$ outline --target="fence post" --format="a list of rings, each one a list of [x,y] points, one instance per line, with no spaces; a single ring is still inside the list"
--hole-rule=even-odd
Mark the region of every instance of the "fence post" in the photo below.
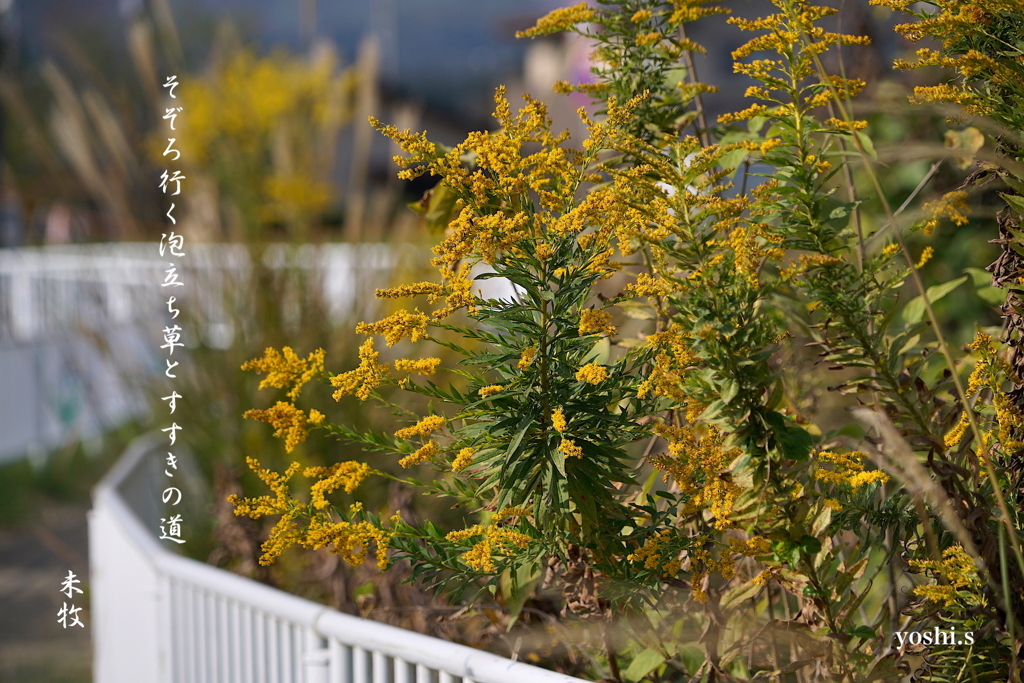
[[[314,628],[305,628],[304,633],[305,642],[303,659],[305,678],[305,683],[329,683],[328,676],[330,655],[326,640],[317,633]]]

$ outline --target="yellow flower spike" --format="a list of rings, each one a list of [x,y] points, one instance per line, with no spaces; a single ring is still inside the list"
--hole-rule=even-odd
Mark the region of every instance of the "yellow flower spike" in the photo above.
[[[938,226],[940,219],[947,218],[959,227],[965,225],[969,222],[966,214],[968,210],[966,201],[969,195],[964,191],[954,191],[945,194],[937,201],[925,203],[923,209],[930,218],[923,225],[923,230],[927,236]]]
[[[925,264],[927,264],[934,255],[934,249],[930,246],[926,246],[922,252],[920,258],[916,264],[915,263],[915,268],[919,269],[923,268]]]
[[[429,320],[427,316],[417,311],[413,313],[402,310],[374,323],[357,323],[356,332],[360,334],[371,335],[382,335],[387,346],[390,347],[407,338],[414,342],[427,338],[426,327]]]
[[[407,298],[425,294],[428,295],[428,302],[433,303],[444,293],[445,289],[443,285],[434,283],[423,282],[390,288],[375,290],[375,297],[384,299],[399,298]]]
[[[471,464],[476,450],[470,447],[465,447],[460,450],[452,463],[451,468],[453,472],[460,472]]]
[[[251,409],[245,412],[242,417],[269,423],[275,428],[274,437],[285,438],[285,447],[287,452],[291,452],[297,445],[305,440],[310,430],[309,426],[310,420],[303,411],[286,402],[278,402],[274,407],[264,410]],[[313,411],[315,414],[313,424],[319,424],[325,419],[323,415],[317,411]]]
[[[571,7],[557,9],[549,13],[537,21],[536,25],[525,31],[516,32],[516,38],[534,37],[568,30],[577,24],[589,22],[595,18],[595,14],[585,1]]]
[[[489,385],[482,388],[478,390],[478,395],[482,398],[488,398],[499,393],[503,391],[505,387],[502,385]]]
[[[573,457],[578,458],[582,458],[583,454],[582,448],[576,444],[575,440],[562,438],[557,450],[564,454],[566,458]]]
[[[461,558],[464,563],[477,571],[492,572],[496,569],[492,556],[496,550],[507,554],[528,548],[531,539],[523,533],[496,526],[497,522],[510,516],[525,516],[525,511],[518,508],[508,508],[501,513],[497,513],[488,526],[475,525],[466,529],[450,532],[445,538],[452,542],[459,542],[472,538],[483,536],[482,540],[474,544]]]
[[[325,352],[322,348],[310,353],[306,359],[302,359],[289,347],[283,347],[280,353],[275,348],[267,348],[262,358],[249,360],[241,366],[241,370],[249,370],[268,374],[259,385],[259,390],[267,387],[282,388],[292,387],[287,395],[290,400],[296,400],[303,386],[316,376],[325,372],[324,366]]]
[[[369,465],[355,461],[348,461],[325,467],[309,467],[303,472],[304,476],[311,478],[316,477],[321,479],[311,486],[311,501],[316,509],[323,509],[329,507],[329,502],[324,497],[340,487],[348,494],[352,493],[370,473]]]
[[[958,593],[962,591],[975,594],[977,600],[984,601],[980,591],[981,583],[975,562],[959,543],[943,550],[942,560],[909,560],[910,567],[919,571],[928,571],[938,579],[944,581],[947,585],[916,586],[913,593],[934,602],[942,602],[944,607],[951,607],[955,605],[959,597]]]
[[[551,419],[552,427],[558,432],[565,432],[567,427],[567,422],[562,408],[558,407],[551,413]]]
[[[673,286],[668,281],[642,272],[637,278],[635,282],[631,283],[626,286],[626,291],[634,296],[659,297],[667,297],[673,290]]]
[[[607,368],[602,365],[591,363],[583,366],[578,370],[575,376],[577,381],[593,384],[598,384],[608,378],[608,373]]]
[[[532,346],[525,349],[522,353],[517,363],[517,369],[522,371],[526,369],[532,362],[536,354],[537,348],[536,346]]]
[[[865,471],[863,460],[868,456],[860,450],[846,453],[837,453],[830,451],[821,451],[816,454],[816,459],[820,462],[832,464],[836,469],[827,470],[817,466],[813,475],[815,479],[835,484],[846,485],[855,488],[867,484],[888,482],[889,478],[887,474],[879,470]]]
[[[610,324],[612,316],[610,312],[602,310],[584,309],[581,313],[580,321],[578,328],[581,335],[585,335],[599,333],[610,337],[615,335],[616,331],[616,327]]]
[[[278,514],[287,514],[295,508],[295,501],[289,497],[288,482],[300,469],[300,464],[294,461],[284,473],[279,474],[267,469],[261,468],[259,461],[251,456],[247,456],[246,460],[249,467],[272,492],[273,496],[260,496],[256,498],[243,498],[232,494],[227,500],[235,506],[234,514],[238,516],[248,516],[254,519],[258,519],[264,516]]]
[[[399,465],[404,468],[408,468],[428,461],[433,457],[441,452],[440,448],[434,441],[429,442],[411,454],[406,456],[399,460]]]
[[[430,415],[422,419],[414,425],[400,429],[394,433],[395,437],[408,439],[420,435],[428,435],[444,426],[448,420],[445,417],[437,415]]]
[[[338,389],[333,395],[334,400],[339,401],[346,395],[354,395],[361,400],[366,400],[374,390],[390,378],[390,368],[387,363],[382,364],[378,362],[379,354],[373,347],[373,337],[363,342],[358,351],[360,362],[359,366],[354,370],[334,376],[330,380],[332,385]]]
[[[433,375],[437,370],[442,360],[433,356],[432,358],[414,359],[399,359],[394,362],[394,369],[399,372],[405,372],[423,375]]]

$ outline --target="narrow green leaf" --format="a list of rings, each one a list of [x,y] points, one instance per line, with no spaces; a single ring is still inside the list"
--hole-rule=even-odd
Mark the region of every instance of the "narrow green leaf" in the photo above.
[[[656,668],[665,662],[666,658],[656,650],[648,648],[635,657],[623,674],[623,678],[629,683],[636,683]]]
[[[959,278],[937,285],[927,288],[927,300],[933,304],[940,300],[968,280],[970,276],[966,275]],[[923,320],[926,311],[924,299],[919,295],[909,302],[903,309],[902,316],[907,323],[914,324],[921,322]]]

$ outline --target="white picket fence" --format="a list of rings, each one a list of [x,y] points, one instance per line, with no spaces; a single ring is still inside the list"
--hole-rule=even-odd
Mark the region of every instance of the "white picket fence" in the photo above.
[[[155,502],[147,502],[146,492],[154,487],[151,468],[162,456],[152,438],[137,440],[96,488],[89,521],[92,621],[94,648],[94,683],[584,683],[578,679],[374,621],[357,618],[179,555],[160,544],[153,524],[144,524],[140,518],[159,514]]]

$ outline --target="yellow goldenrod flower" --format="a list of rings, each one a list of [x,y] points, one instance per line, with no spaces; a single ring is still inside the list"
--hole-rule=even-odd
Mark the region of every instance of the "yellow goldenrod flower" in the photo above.
[[[576,444],[575,440],[563,438],[558,446],[558,450],[563,453],[565,457],[572,457],[581,458],[583,454],[582,448]]]
[[[325,353],[323,349],[318,349],[310,353],[306,359],[302,359],[289,347],[283,347],[281,353],[273,348],[266,348],[263,358],[255,359],[246,362],[241,366],[241,370],[250,370],[268,374],[259,385],[260,390],[267,387],[282,388],[292,387],[287,395],[290,400],[296,400],[303,386],[314,377],[325,372],[324,365]]]
[[[471,464],[475,451],[472,447],[465,447],[460,450],[452,463],[452,472],[458,472],[466,468]]]
[[[412,373],[424,375],[434,375],[442,360],[433,356],[432,358],[414,359],[399,359],[394,362],[395,371]]]
[[[462,561],[470,567],[478,571],[487,572],[493,572],[496,568],[493,559],[494,552],[499,551],[506,554],[527,548],[531,539],[524,534],[507,528],[495,526],[496,520],[492,520],[491,524],[487,526],[475,525],[466,529],[451,532],[445,537],[452,542],[459,542],[475,537],[484,536],[482,540],[476,543],[465,553],[461,557]],[[503,515],[499,514],[495,516],[499,519],[511,516],[508,514]],[[515,514],[519,513],[518,509],[510,508]]]
[[[502,385],[489,385],[482,388],[478,390],[478,395],[482,398],[488,398],[503,391],[505,387]]]
[[[274,437],[285,438],[285,447],[287,452],[291,452],[297,445],[305,440],[310,430],[308,425],[311,421],[302,410],[287,402],[278,402],[274,407],[264,410],[255,409],[246,411],[243,415],[244,418],[266,422],[275,427]],[[316,410],[312,424],[318,424],[323,422],[324,416]]]
[[[426,462],[441,452],[440,448],[434,441],[429,442],[411,454],[399,460],[399,465],[404,468],[408,468]]]
[[[422,419],[414,425],[400,429],[394,433],[395,437],[408,439],[420,435],[427,435],[439,429],[445,425],[447,421],[445,417],[437,415],[430,415]]]
[[[587,308],[582,311],[578,328],[581,335],[599,333],[609,337],[614,336],[616,332],[616,328],[610,324],[612,316],[610,312],[602,310],[596,310]]]
[[[567,423],[562,407],[558,407],[551,413],[551,422],[554,429],[559,432],[563,432],[566,431]]]
[[[310,478],[316,477],[320,480],[311,486],[311,501],[316,509],[325,509],[330,505],[324,496],[341,487],[348,495],[352,493],[370,473],[370,469],[367,464],[354,461],[348,461],[325,467],[316,466],[306,468],[303,475]]]
[[[428,294],[428,302],[433,303],[444,293],[445,289],[443,285],[434,283],[423,282],[384,289],[375,289],[375,298],[406,298],[424,294]]]
[[[914,593],[934,602],[942,602],[944,607],[951,607],[955,605],[959,597],[958,593],[962,591],[974,595],[974,599],[980,601],[985,600],[980,592],[981,582],[974,559],[966,552],[959,543],[943,550],[942,560],[909,560],[910,567],[919,571],[929,571],[938,579],[944,581],[946,585],[917,586],[913,589]]]
[[[516,32],[516,38],[533,37],[566,31],[578,24],[593,21],[595,14],[585,1],[571,7],[557,9],[549,13],[537,21],[536,25],[525,31]]]
[[[339,401],[346,395],[354,395],[361,400],[366,400],[373,390],[385,382],[390,376],[390,369],[388,364],[378,363],[379,353],[373,349],[373,337],[363,342],[358,351],[360,362],[359,366],[354,370],[331,377],[331,385],[339,389],[333,395],[334,400]]]
[[[403,310],[374,323],[359,323],[356,327],[356,333],[370,335],[376,334],[384,336],[386,345],[390,347],[407,338],[414,342],[427,338],[426,328],[428,321],[428,316],[418,312],[413,313]]]
[[[598,384],[608,378],[608,370],[602,365],[591,363],[583,366],[578,370],[575,376],[577,381],[593,384]]]
[[[821,451],[816,454],[816,460],[831,464],[836,468],[832,470],[827,470],[817,466],[814,472],[814,477],[821,481],[845,485],[855,488],[866,484],[887,482],[890,478],[886,473],[876,470],[868,472],[864,470],[863,459],[867,457],[865,453],[858,451],[843,453],[837,453],[830,451]]]

